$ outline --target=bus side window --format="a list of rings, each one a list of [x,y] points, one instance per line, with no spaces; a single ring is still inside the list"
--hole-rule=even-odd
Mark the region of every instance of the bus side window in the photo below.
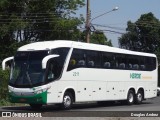
[[[116,58],[115,56],[116,62],[116,69],[125,69],[126,67],[126,55],[122,54],[116,54]]]
[[[86,65],[84,64],[86,64],[84,60],[79,60],[77,66],[81,67],[84,66]]]
[[[127,62],[128,60],[127,65],[127,69],[132,70],[140,70],[139,61],[140,57],[139,59],[139,56],[133,55],[128,55],[127,59],[128,58]]]
[[[101,53],[97,51],[87,50],[85,51],[87,55],[86,59],[87,57],[87,67],[90,68],[101,68]]]
[[[124,63],[120,63],[119,66],[120,69],[125,69],[125,64]]]
[[[68,71],[73,69],[76,68],[76,62],[77,62],[73,57],[71,60],[70,58],[69,64],[67,70]]]
[[[146,65],[146,69],[147,71],[151,71],[156,69],[156,58],[150,57],[146,57],[145,61]]]
[[[92,67],[90,68],[94,67],[94,61],[88,61],[88,67]]]
[[[52,81],[50,80],[54,79],[53,64],[50,64],[48,71],[48,76],[47,77],[48,81]]]
[[[128,69],[131,70],[133,68],[131,63],[128,64]]]
[[[53,59],[51,59],[48,63],[49,67],[48,68],[47,81],[49,82],[54,80],[58,78],[59,76],[60,78],[61,71],[61,67],[59,66],[59,62],[56,62],[60,60],[57,58],[58,59],[55,58]]]
[[[110,68],[111,66],[110,62],[105,62],[103,67],[106,68]]]
[[[72,58],[71,60],[70,58],[69,65],[70,69],[71,69],[75,68],[77,60],[76,62],[76,59]]]
[[[138,64],[134,64],[133,67],[134,70],[138,70],[139,69],[139,65]]]
[[[102,61],[103,65],[102,63],[104,69],[112,69],[113,65],[114,67],[114,63],[113,54],[111,53],[103,52],[102,55],[103,56],[102,59],[103,63]]]
[[[147,69],[146,68],[145,65],[140,65],[140,69],[143,70]]]
[[[85,67],[86,66],[85,59],[86,59],[85,56],[84,50],[80,49],[76,49],[74,48],[71,56],[67,70],[68,71],[81,67]]]

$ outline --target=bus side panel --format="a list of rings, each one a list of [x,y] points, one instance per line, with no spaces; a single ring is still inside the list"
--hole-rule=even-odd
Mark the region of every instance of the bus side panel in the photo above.
[[[156,70],[148,72],[146,72],[143,76],[143,81],[145,82],[142,82],[147,84],[145,89],[145,93],[144,97],[147,98],[152,98],[157,96],[157,88],[158,80],[157,82],[158,78],[157,73],[157,68]]]
[[[58,81],[56,81],[50,84],[51,88],[47,91],[47,103],[59,103],[58,98],[58,83],[59,85]]]
[[[77,92],[76,87],[76,85],[77,81],[73,80],[67,80],[67,81],[62,79],[58,81],[58,86],[57,90],[58,88],[57,94],[58,92],[58,99],[57,97],[58,102],[62,103],[63,99],[63,97],[66,91],[69,90],[73,90],[76,96],[76,90]],[[72,96],[74,96],[73,94]]]
[[[157,87],[157,83],[155,82],[148,82],[147,84],[148,86],[145,91],[145,96],[143,97],[148,98],[156,97],[157,95],[157,89],[156,89]]]
[[[106,91],[106,86],[107,82],[106,81],[102,81],[98,80],[99,81],[94,81],[90,84],[92,84],[92,100],[95,101],[102,101],[106,100],[107,96]]]
[[[77,81],[77,89],[76,98],[76,102],[79,102],[92,101],[92,81],[85,80],[87,81]]]
[[[124,90],[123,92],[124,87],[124,83],[115,81],[114,82],[112,81],[108,81],[107,83],[106,94],[107,98],[106,96],[106,100],[115,100],[118,99],[116,100],[121,99],[125,96],[123,96]]]

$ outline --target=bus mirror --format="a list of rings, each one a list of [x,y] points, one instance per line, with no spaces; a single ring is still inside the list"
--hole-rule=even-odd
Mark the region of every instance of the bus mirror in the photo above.
[[[42,63],[42,69],[46,69],[46,67],[48,60],[53,59],[51,58],[59,57],[59,55],[54,55],[56,54],[52,55],[49,55],[43,58]]]
[[[3,60],[2,63],[2,70],[5,70],[6,68],[6,64],[9,60],[10,61],[14,59],[13,55],[12,57],[9,57]]]

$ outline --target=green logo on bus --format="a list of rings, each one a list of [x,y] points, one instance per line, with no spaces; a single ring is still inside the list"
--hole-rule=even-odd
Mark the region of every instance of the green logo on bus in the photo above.
[[[141,74],[139,73],[130,73],[130,78],[133,79],[141,79]]]

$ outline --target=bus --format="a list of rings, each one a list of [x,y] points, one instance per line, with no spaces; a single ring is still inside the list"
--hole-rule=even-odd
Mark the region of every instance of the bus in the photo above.
[[[23,46],[19,48],[14,56],[4,59],[2,63],[2,68],[5,69],[7,61],[11,61],[11,70],[9,83],[8,87],[9,91],[9,98],[12,103],[24,103],[28,104],[33,108],[40,108],[44,105],[51,104],[55,104],[60,105],[64,109],[70,109],[74,103],[81,102],[97,102],[102,103],[105,101],[124,101],[129,105],[142,103],[143,100],[157,96],[157,87],[158,77],[157,72],[158,64],[156,55],[147,53],[137,52],[112,47],[103,45],[99,45],[88,43],[79,42],[63,40],[56,40],[54,41],[48,41],[31,43]]]

